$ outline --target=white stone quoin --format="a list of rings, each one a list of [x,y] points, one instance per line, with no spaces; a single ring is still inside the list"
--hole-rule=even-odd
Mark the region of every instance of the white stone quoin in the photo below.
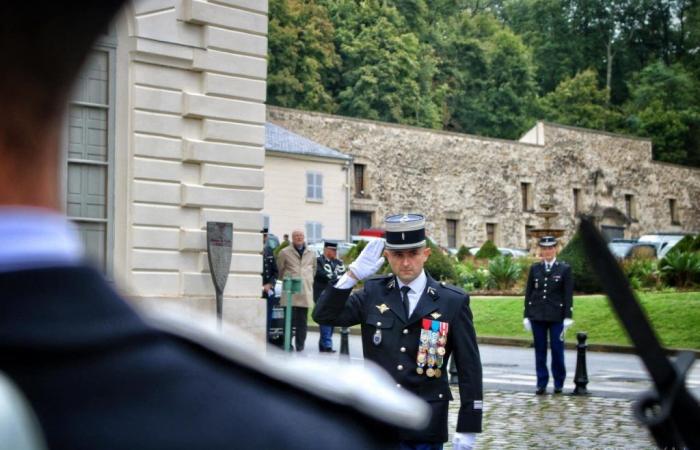
[[[264,338],[265,302],[260,299],[262,259],[260,255],[264,180],[264,140],[268,6],[266,0],[223,0],[216,3],[194,0],[142,0],[129,4],[116,22],[116,98],[114,174],[114,226],[113,273],[119,287],[136,302],[170,301],[184,303],[214,313],[215,303],[206,254],[205,230],[207,220],[233,222],[234,232],[231,271],[224,294],[224,318]]]

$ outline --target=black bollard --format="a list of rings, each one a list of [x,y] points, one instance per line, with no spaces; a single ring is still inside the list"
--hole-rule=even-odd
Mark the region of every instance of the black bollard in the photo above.
[[[340,354],[340,358],[349,359],[349,328],[345,327],[342,327],[340,333],[341,337]]]
[[[573,392],[573,395],[588,395],[589,393],[587,389],[588,380],[586,360],[586,351],[587,347],[586,340],[588,335],[584,332],[577,332],[577,338],[578,342],[577,347],[577,361],[574,379],[574,382],[576,386]]]
[[[450,358],[449,367],[450,379],[449,383],[452,384],[458,384],[459,380],[458,379],[458,372],[456,367],[454,355],[453,354]]]

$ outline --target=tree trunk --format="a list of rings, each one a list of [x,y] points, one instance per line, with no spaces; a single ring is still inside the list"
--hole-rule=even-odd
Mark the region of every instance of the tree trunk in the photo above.
[[[612,51],[612,40],[609,40],[606,47],[607,55],[606,81],[607,95],[607,104],[610,105],[611,93],[611,83],[612,67],[613,59],[614,55]]]

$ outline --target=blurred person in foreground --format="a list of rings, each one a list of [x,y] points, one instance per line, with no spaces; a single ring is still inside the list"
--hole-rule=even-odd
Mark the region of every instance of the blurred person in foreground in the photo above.
[[[439,450],[448,439],[448,406],[452,396],[448,380],[447,361],[451,354],[455,359],[459,378],[460,404],[453,448],[459,450],[472,449],[482,426],[482,368],[467,294],[459,288],[443,283],[439,283],[426,274],[424,266],[430,254],[430,248],[426,247],[425,220],[421,214],[392,215],[385,219],[386,245],[384,252],[393,274],[374,278],[368,278],[383,266],[385,258],[381,257],[385,242],[380,239],[371,241],[336,284],[328,287],[321,295],[313,313],[314,320],[320,324],[342,326],[361,325],[364,359],[376,362],[394,378],[397,390],[406,390],[418,395],[430,404],[433,414],[429,424],[424,430],[404,430],[400,436],[402,449]],[[359,280],[365,280],[363,288],[355,292],[351,290]]]
[[[22,1],[0,1],[0,53],[6,61],[0,68],[0,279],[0,370],[16,384],[36,415],[47,446],[52,449],[157,449],[394,448],[396,424],[407,420],[417,426],[424,421],[424,403],[416,398],[397,395],[374,377],[363,380],[358,373],[324,370],[308,362],[302,367],[292,361],[265,359],[239,335],[229,342],[219,334],[197,327],[197,321],[137,314],[111,287],[100,273],[84,265],[79,238],[59,211],[59,143],[68,93],[92,45],[122,5],[120,0],[80,1],[47,2],[40,5]]]

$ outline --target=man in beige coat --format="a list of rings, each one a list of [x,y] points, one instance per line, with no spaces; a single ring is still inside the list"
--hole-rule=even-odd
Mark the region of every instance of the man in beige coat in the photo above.
[[[298,277],[302,278],[302,289],[300,293],[292,295],[292,326],[296,328],[295,345],[297,351],[303,351],[307,332],[308,307],[313,307],[313,280],[316,269],[316,253],[305,245],[305,233],[300,230],[293,230],[291,244],[280,251],[277,258],[277,263],[279,275],[279,279],[283,280],[285,276]],[[286,307],[286,296],[282,294],[281,305]]]

